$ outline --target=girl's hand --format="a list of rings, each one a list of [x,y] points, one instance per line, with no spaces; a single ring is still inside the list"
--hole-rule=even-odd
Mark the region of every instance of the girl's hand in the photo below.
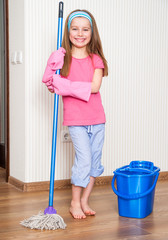
[[[48,89],[51,93],[54,93],[54,89],[53,86],[49,86]]]
[[[66,51],[63,47],[60,47],[59,49],[53,52],[50,56],[48,60],[47,65],[50,66],[51,69],[55,71],[59,69],[62,69],[64,62],[64,58]]]
[[[103,73],[103,69],[95,69],[95,70],[92,81],[91,86],[91,93],[98,93],[100,89],[102,81]]]
[[[51,85],[52,81],[52,77],[56,70],[61,69],[64,63],[64,57],[66,52],[64,48],[60,47],[62,48],[60,48],[56,51],[53,52],[49,58],[47,64],[43,77],[42,82],[45,83],[49,90],[50,92],[54,92],[54,90],[50,88],[50,90],[49,87],[50,85],[53,88]]]
[[[51,93],[54,93],[54,87],[52,85],[52,79],[49,80],[49,81],[45,83],[48,89]]]

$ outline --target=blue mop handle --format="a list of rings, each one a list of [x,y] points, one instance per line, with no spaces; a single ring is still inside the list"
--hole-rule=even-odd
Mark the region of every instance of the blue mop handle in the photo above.
[[[56,151],[57,133],[58,113],[59,99],[59,95],[55,94],[54,95],[54,105],[53,122],[53,127],[52,144],[51,161],[50,181],[50,185],[49,200],[49,207],[53,207],[54,189],[55,169],[55,167]],[[61,47],[62,41],[62,35],[63,17],[63,2],[59,2],[59,10],[58,23],[58,27],[57,44],[57,50]],[[56,74],[60,74],[60,70],[58,70],[57,69]]]

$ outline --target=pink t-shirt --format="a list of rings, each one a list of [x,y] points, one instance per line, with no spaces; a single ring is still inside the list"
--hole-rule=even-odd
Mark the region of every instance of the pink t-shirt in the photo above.
[[[96,93],[92,93],[88,102],[81,100],[77,98],[71,97],[70,96],[62,97],[64,106],[63,111],[63,125],[67,126],[84,125],[93,125],[98,124],[105,123],[105,115],[101,99],[100,92]],[[79,59],[72,57],[70,72],[67,78],[68,79],[72,81],[91,82],[93,78],[94,70],[97,69],[104,68],[104,66],[103,62],[101,58],[95,54],[93,54],[92,60],[90,56],[82,59]]]

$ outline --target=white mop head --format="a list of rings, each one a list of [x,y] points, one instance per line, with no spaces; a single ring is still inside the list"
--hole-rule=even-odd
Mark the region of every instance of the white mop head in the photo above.
[[[57,214],[44,214],[44,213],[40,211],[38,215],[35,215],[31,217],[20,222],[20,224],[24,226],[25,227],[33,229],[39,229],[43,230],[44,229],[49,230],[53,230],[60,229],[58,228],[64,229],[66,228],[66,224],[64,222],[63,218]]]

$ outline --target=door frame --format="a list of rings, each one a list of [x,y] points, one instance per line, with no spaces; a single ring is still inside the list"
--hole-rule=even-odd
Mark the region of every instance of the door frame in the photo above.
[[[10,146],[9,142],[10,143],[9,139],[10,134],[10,130],[9,125],[10,127],[9,114],[10,109],[9,106],[9,4],[8,0],[3,0],[4,2],[4,14],[5,40],[5,159],[6,177],[6,182],[8,182],[8,179],[10,171],[10,164],[9,162],[10,156],[9,152]]]

